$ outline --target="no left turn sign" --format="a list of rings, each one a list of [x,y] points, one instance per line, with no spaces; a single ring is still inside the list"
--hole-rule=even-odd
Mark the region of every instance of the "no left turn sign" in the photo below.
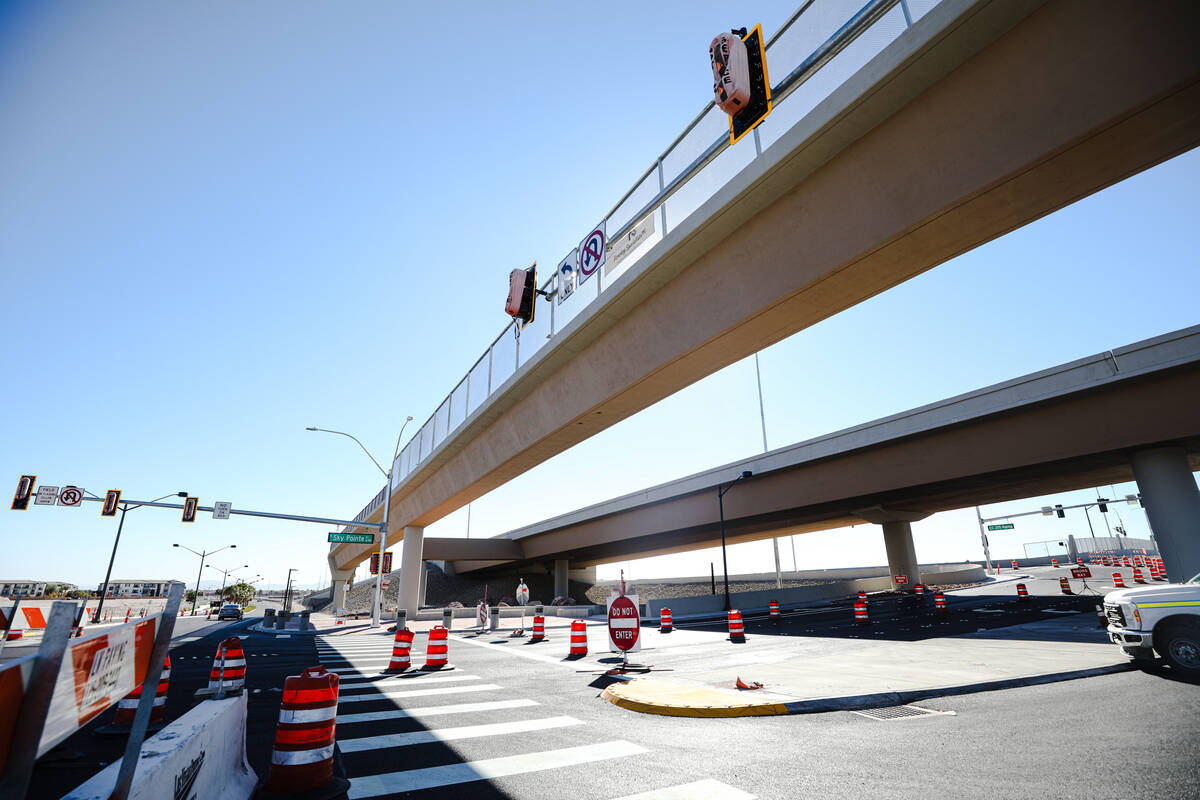
[[[581,241],[578,249],[579,277],[578,282],[580,286],[604,265],[606,257],[606,221],[602,221],[598,226]]]

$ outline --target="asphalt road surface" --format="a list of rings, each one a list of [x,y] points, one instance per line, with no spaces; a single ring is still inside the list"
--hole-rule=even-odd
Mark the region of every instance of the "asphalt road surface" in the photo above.
[[[537,646],[493,632],[475,637],[457,630],[449,645],[452,670],[380,678],[391,648],[390,636],[358,633],[319,637],[248,635],[245,639],[249,696],[248,757],[260,777],[266,774],[283,679],[319,661],[341,677],[337,733],[342,768],[352,781],[351,797],[472,798],[611,800],[678,787],[678,795],[658,794],[654,798],[927,798],[1200,798],[1200,688],[1157,667],[1053,684],[922,701],[917,706],[945,713],[883,721],[852,712],[727,719],[673,718],[632,713],[600,699],[611,655],[595,652],[578,663],[559,659],[565,629],[557,628],[552,645]],[[886,636],[912,639],[1029,621],[1055,607],[1077,608],[1095,601],[1047,594],[1023,605],[1012,596],[1013,584],[1002,584],[954,598],[954,603],[1004,610],[1005,614],[947,614],[946,627],[934,613],[875,599],[867,632],[849,621],[849,607],[788,614],[780,624],[752,618],[746,626],[749,636],[815,636],[846,640],[880,631]],[[173,720],[191,706],[191,692],[205,683],[216,645],[237,623],[187,637],[172,649],[172,680],[166,715]],[[32,798],[58,798],[120,754],[122,741],[97,738],[85,730],[67,742],[85,753],[77,762],[38,765]],[[640,653],[640,660],[668,669],[672,659],[698,656],[665,650]],[[413,648],[414,666],[423,661],[425,636]]]

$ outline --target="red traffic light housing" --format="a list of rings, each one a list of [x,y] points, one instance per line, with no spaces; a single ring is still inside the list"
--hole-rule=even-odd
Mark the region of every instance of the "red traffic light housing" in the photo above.
[[[118,510],[121,494],[120,490],[108,490],[101,511],[101,515],[110,517],[115,516]]]
[[[765,55],[765,45],[760,24],[748,32],[743,28],[720,34],[710,44],[710,57],[714,78],[714,102],[730,116],[730,145],[734,144],[761,122],[772,111],[771,90]]]
[[[537,291],[536,262],[527,270],[515,269],[510,274],[510,287],[505,310],[509,315],[521,321],[521,328],[530,323],[534,320]]]

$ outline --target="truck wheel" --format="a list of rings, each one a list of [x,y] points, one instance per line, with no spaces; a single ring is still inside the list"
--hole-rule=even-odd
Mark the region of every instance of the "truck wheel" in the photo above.
[[[1200,625],[1190,622],[1181,621],[1168,624],[1163,630],[1155,648],[1164,659],[1173,669],[1193,677],[1200,677]]]

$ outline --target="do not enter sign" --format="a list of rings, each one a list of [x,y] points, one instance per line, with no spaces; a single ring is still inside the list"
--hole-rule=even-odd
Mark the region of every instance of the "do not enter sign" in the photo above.
[[[617,650],[624,651],[640,651],[639,637],[640,629],[640,620],[637,602],[637,596],[622,596],[613,598],[609,606],[608,615],[608,626],[611,645]]]

